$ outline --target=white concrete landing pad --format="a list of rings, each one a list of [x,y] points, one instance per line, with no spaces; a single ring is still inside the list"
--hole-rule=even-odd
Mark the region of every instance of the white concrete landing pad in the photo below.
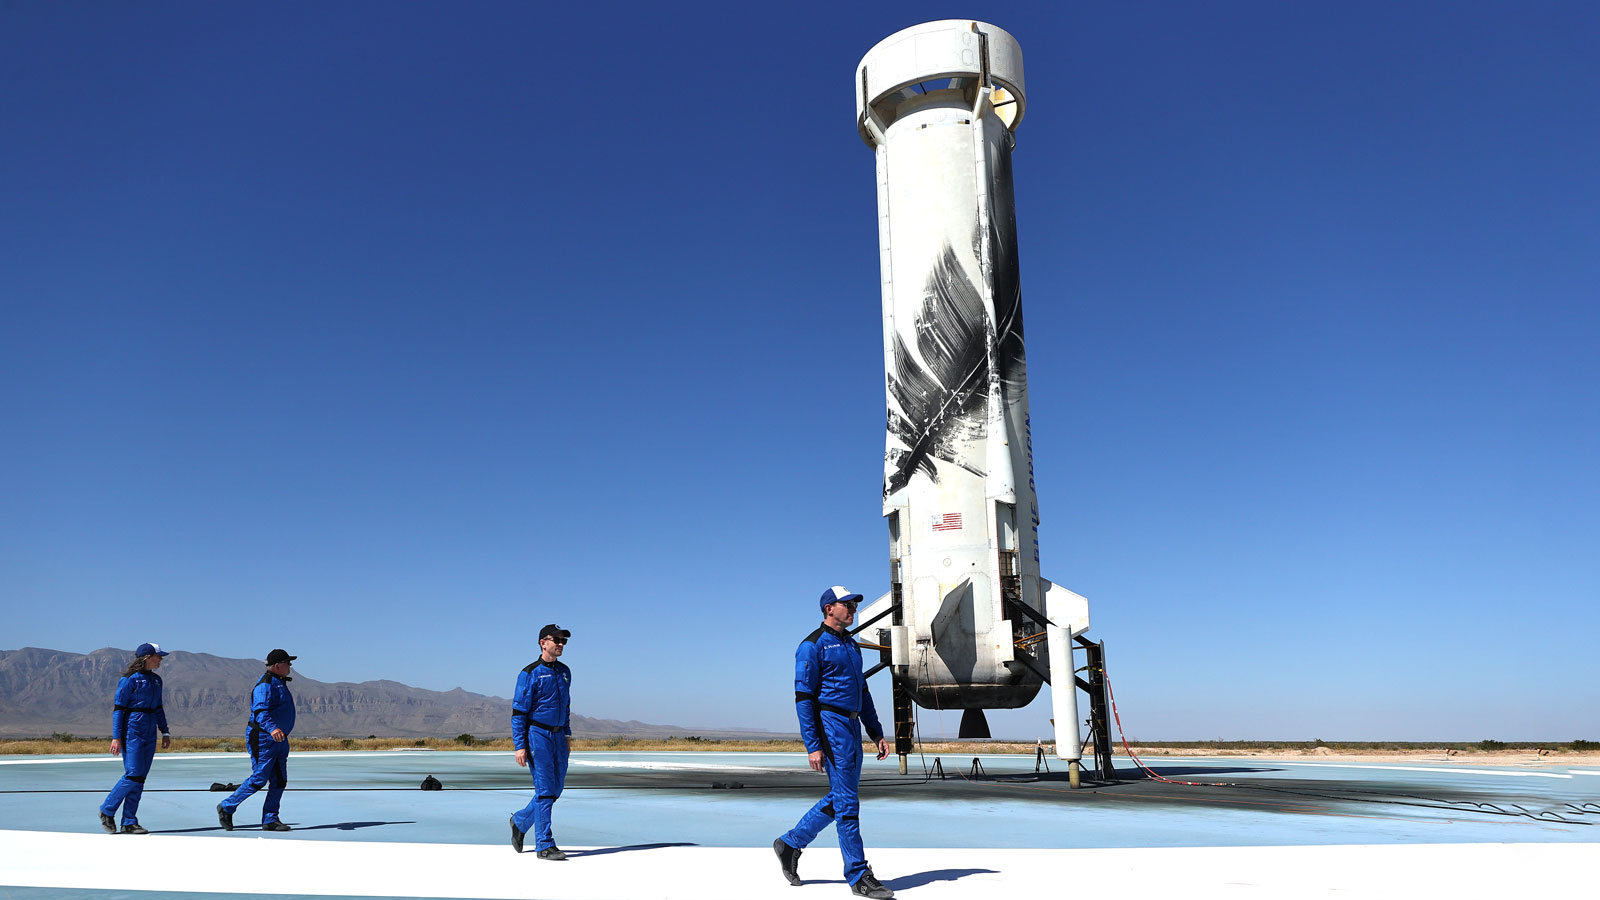
[[[558,900],[616,900],[620,898],[681,898],[699,900],[847,898],[837,850],[820,848],[806,852],[800,868],[808,884],[796,889],[783,882],[769,849],[696,847],[566,848],[574,857],[565,863],[545,862],[507,847],[472,844],[295,841],[171,835],[125,836],[0,830],[0,884],[24,887],[215,893],[246,891],[264,894]],[[926,898],[1119,896],[1238,897],[1484,898],[1520,896],[1534,886],[1587,885],[1600,867],[1600,843],[1459,844],[1077,849],[1069,850],[883,848],[869,851],[879,878],[904,897]]]

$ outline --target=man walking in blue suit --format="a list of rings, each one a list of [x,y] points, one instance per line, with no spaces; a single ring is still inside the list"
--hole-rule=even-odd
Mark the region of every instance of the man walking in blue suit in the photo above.
[[[877,746],[880,761],[890,752],[863,675],[861,652],[848,631],[862,596],[836,585],[821,595],[822,626],[804,639],[796,650],[795,701],[801,734],[813,771],[826,771],[831,791],[806,813],[794,827],[773,843],[784,876],[793,886],[802,884],[796,868],[802,850],[830,823],[834,823],[844,863],[844,874],[853,894],[875,900],[891,900],[895,894],[877,880],[866,861],[859,823],[860,805],[858,791],[862,762],[861,725]]]
[[[510,818],[511,842],[516,852],[522,853],[525,833],[535,831],[537,856],[540,860],[565,861],[566,855],[554,842],[552,830],[553,804],[561,795],[568,766],[570,728],[570,669],[559,660],[571,635],[569,631],[550,623],[541,630],[539,640],[542,655],[520,672],[513,696],[512,733],[517,765],[530,768],[534,789],[534,799]]]
[[[232,815],[244,800],[264,787],[268,789],[263,808],[262,830],[280,832],[292,830],[279,817],[280,800],[287,782],[286,764],[290,746],[288,738],[295,724],[295,709],[292,696],[287,686],[292,661],[298,658],[281,649],[273,649],[266,658],[266,671],[252,690],[247,739],[253,769],[251,777],[236,791],[216,807],[220,824],[226,830],[233,831]]]

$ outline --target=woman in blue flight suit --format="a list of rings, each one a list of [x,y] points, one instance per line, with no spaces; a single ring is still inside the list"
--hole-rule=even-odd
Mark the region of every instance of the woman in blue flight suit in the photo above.
[[[116,813],[121,806],[121,832],[127,834],[147,834],[147,830],[138,823],[137,810],[156,749],[156,734],[159,729],[161,750],[170,748],[170,734],[162,703],[162,679],[156,672],[167,653],[153,643],[142,643],[137,649],[120,680],[114,696],[113,731],[110,753],[123,756],[125,772],[99,808],[101,826],[109,833],[117,834]]]
[[[522,852],[525,833],[534,830],[538,859],[564,861],[567,855],[553,841],[552,822],[553,804],[561,795],[568,766],[570,727],[570,669],[559,661],[571,632],[551,623],[540,631],[541,657],[520,671],[513,697],[512,730],[516,762],[530,769],[534,786],[534,796],[527,806],[510,817],[511,843],[516,852]]]

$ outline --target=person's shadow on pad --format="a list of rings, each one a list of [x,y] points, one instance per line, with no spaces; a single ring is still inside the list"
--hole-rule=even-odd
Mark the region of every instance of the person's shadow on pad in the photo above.
[[[942,869],[881,880],[882,884],[891,890],[901,890],[944,881],[954,881],[967,876],[981,874],[999,874],[997,870],[981,869]],[[845,884],[844,879],[805,879],[804,884]]]
[[[313,826],[294,826],[293,831],[304,831],[334,829],[352,831],[357,829],[390,825],[417,824],[413,821],[396,821],[392,822],[376,821],[362,821],[336,823]],[[151,830],[150,834],[179,834],[203,832],[224,831],[218,825],[192,828],[181,829]],[[234,831],[261,831],[261,825],[240,825],[235,827]]]
[[[981,874],[998,874],[997,870],[967,868],[969,869],[942,869],[913,874],[884,880],[883,884],[893,890],[901,890],[918,887],[937,882],[954,881],[967,876]]]
[[[596,849],[566,851],[568,858],[575,858],[634,851],[666,848],[700,846],[692,842],[663,842],[629,845]]]

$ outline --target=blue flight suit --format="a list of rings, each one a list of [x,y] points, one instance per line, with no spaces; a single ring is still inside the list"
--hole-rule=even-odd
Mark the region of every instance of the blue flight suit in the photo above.
[[[122,808],[121,821],[122,825],[137,824],[137,811],[144,787],[158,745],[157,732],[168,735],[169,731],[162,703],[162,678],[154,672],[138,671],[121,678],[114,696],[113,737],[121,742],[125,772],[100,807],[100,812],[109,816],[116,815],[119,804]]]
[[[559,661],[547,663],[542,657],[520,671],[513,696],[512,729],[514,749],[528,751],[528,764],[534,787],[534,797],[526,806],[511,818],[520,832],[535,834],[537,852],[555,846],[552,831],[552,806],[563,790],[569,757],[571,669]]]
[[[264,787],[269,788],[264,801],[262,825],[279,821],[280,800],[287,782],[286,762],[290,747],[289,736],[295,724],[295,707],[286,683],[289,679],[267,671],[253,689],[247,739],[253,769],[251,777],[219,805],[231,815],[243,801]],[[273,741],[271,733],[274,729],[283,731],[284,741]]]
[[[823,626],[804,639],[796,650],[795,701],[802,739],[808,752],[821,751],[831,791],[802,817],[794,828],[780,838],[790,847],[803,850],[830,822],[834,822],[843,859],[845,880],[853,886],[868,870],[859,825],[859,782],[862,765],[861,727],[864,723],[868,736],[876,742],[883,734],[863,672],[860,649],[849,634]]]

